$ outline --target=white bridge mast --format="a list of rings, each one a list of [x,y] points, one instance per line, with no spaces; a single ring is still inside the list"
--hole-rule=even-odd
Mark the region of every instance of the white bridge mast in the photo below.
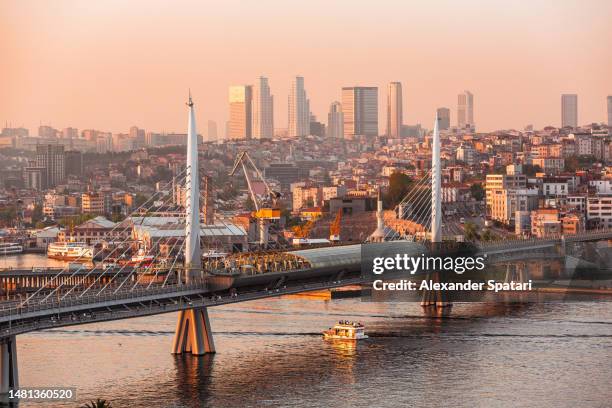
[[[432,198],[431,241],[433,243],[437,243],[442,242],[441,225],[442,208],[441,204],[441,169],[440,146],[439,126],[438,125],[439,119],[437,115],[436,116],[433,133],[432,148]]]
[[[185,254],[185,277],[186,283],[193,283],[203,276],[201,257],[200,238],[200,218],[198,160],[198,139],[195,122],[194,106],[190,93],[188,103],[189,109],[187,153],[186,204]],[[190,353],[196,355],[201,355],[207,353],[214,353],[215,349],[209,317],[205,307],[179,310],[172,349],[172,354]]]
[[[185,242],[185,278],[187,283],[201,275],[200,223],[199,187],[198,156],[198,137],[196,129],[194,106],[190,93],[188,104],[189,110],[187,145],[186,199],[186,219]]]

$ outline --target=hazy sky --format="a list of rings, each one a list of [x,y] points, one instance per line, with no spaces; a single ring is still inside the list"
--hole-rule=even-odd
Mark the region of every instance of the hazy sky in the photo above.
[[[326,122],[330,102],[340,99],[341,86],[379,86],[380,132],[384,132],[387,82],[402,81],[404,94],[404,123],[431,127],[437,106],[450,107],[452,124],[456,122],[457,93],[467,89],[475,95],[475,121],[479,130],[560,124],[560,93],[578,93],[580,124],[606,120],[606,95],[612,95],[612,1],[606,0],[500,0],[411,1],[303,0],[180,1],[92,0],[0,0],[0,121],[35,129],[40,122],[61,128],[69,126],[126,132],[131,124],[157,131],[185,131],[188,116],[184,103],[190,86],[195,99],[200,131],[205,133],[205,120],[216,120],[222,135],[228,115],[228,85],[252,83],[258,75],[268,76],[275,99],[275,128],[287,127],[287,97],[292,75],[304,75],[313,113]]]

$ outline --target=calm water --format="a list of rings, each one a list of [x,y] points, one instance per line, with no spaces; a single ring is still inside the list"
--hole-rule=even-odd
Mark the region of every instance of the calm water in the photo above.
[[[20,403],[20,407],[36,406],[75,407],[92,398],[107,398],[117,407],[202,407],[288,406],[379,407],[416,406],[497,407],[612,407],[612,303],[564,303],[510,306],[473,304],[454,305],[450,318],[425,317],[417,304],[405,303],[381,304],[351,299],[327,301],[293,297],[265,300],[215,308],[210,313],[218,353],[211,357],[174,356],[169,353],[176,318],[175,314],[80,326],[18,336],[18,342],[21,386],[75,386],[79,402],[42,404]],[[341,318],[364,321],[372,338],[353,345],[323,341],[319,333]]]

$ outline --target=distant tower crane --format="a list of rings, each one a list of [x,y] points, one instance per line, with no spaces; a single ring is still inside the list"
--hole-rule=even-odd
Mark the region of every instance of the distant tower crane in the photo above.
[[[256,210],[251,215],[258,220],[259,234],[259,244],[264,248],[268,246],[269,236],[269,225],[271,220],[280,220],[280,210],[277,206],[277,201],[282,194],[271,189],[271,188],[247,152],[244,151],[238,154],[234,165],[229,175],[234,176],[238,169],[238,166],[241,165],[247,184],[251,199]],[[248,166],[252,168],[265,186],[268,197],[266,200],[262,200],[258,197],[253,188]]]

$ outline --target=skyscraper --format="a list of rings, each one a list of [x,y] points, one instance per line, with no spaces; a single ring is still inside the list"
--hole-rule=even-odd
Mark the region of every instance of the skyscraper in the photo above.
[[[343,138],[343,117],[342,106],[339,101],[334,101],[330,106],[328,117],[328,131],[327,136],[331,138]]]
[[[351,139],[358,135],[373,136],[378,136],[378,87],[342,87],[342,103],[344,139]]]
[[[58,184],[62,183],[65,179],[65,154],[63,145],[44,144],[46,145],[36,145],[36,158],[35,163],[36,167],[44,168],[46,176],[45,184],[47,188],[54,187]]]
[[[226,139],[251,139],[252,135],[252,86],[248,85],[229,86],[229,94],[230,116],[229,124],[226,130]]]
[[[440,130],[448,130],[450,127],[450,109],[443,107],[437,109],[437,116],[439,120],[438,124]]]
[[[457,122],[457,126],[460,128],[464,128],[467,126],[474,127],[473,106],[474,105],[473,98],[473,94],[468,91],[463,91],[465,92],[458,95]]]
[[[576,94],[564,94],[561,96],[562,110],[562,127],[568,126],[573,128],[577,127],[578,120],[577,105],[578,103]]]
[[[611,127],[612,127],[612,94],[611,96],[607,96],[607,118],[608,126]]]
[[[402,102],[402,87],[400,82],[391,82],[388,86],[387,111],[387,127],[386,134],[388,137],[396,139],[401,137],[401,133],[403,121]]]
[[[274,134],[273,103],[273,96],[271,95],[267,77],[261,76],[253,87],[252,100],[252,137],[257,139],[266,138],[272,138]]]
[[[213,120],[208,120],[207,124],[208,132],[207,136],[207,140],[212,142],[217,141],[218,137],[217,132],[217,123]]]
[[[292,83],[288,99],[288,135],[292,137],[301,136],[307,136],[310,132],[310,111],[309,102],[304,87],[304,78],[300,76],[296,76]]]

